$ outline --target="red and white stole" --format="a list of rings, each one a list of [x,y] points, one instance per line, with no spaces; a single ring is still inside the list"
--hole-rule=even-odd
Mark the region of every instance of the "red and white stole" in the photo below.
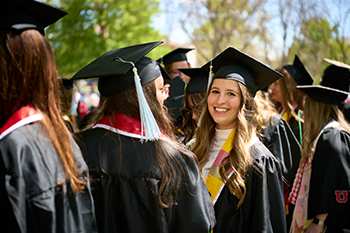
[[[124,136],[140,139],[141,139],[141,121],[132,117],[129,116],[122,113],[118,113],[116,114],[107,116],[97,122],[92,128],[102,128]],[[160,139],[164,140],[168,140],[162,134],[160,138]],[[145,135],[145,132],[143,132],[143,135]],[[142,130],[145,131],[145,129]]]
[[[6,122],[1,128],[0,131],[0,140],[15,130],[23,126],[37,121],[42,120],[42,116],[35,108],[33,104],[29,104],[29,105],[23,107],[16,111]]]

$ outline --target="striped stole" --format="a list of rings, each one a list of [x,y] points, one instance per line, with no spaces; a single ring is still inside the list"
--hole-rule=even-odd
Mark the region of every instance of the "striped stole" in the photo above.
[[[218,198],[225,184],[221,178],[219,171],[219,168],[222,162],[229,154],[233,147],[232,143],[235,135],[235,132],[236,128],[234,128],[226,140],[219,152],[205,180],[206,185],[211,195],[211,198],[214,205]],[[232,174],[232,168],[231,168],[226,172]]]

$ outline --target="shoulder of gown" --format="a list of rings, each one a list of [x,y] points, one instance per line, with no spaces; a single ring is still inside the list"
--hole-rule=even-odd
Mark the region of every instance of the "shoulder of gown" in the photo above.
[[[216,221],[213,207],[209,193],[203,181],[193,155],[187,156],[180,153],[167,141],[158,141],[171,153],[174,163],[178,164],[179,171],[169,171],[181,177],[177,194],[177,203],[166,208],[160,208],[158,200],[158,195],[162,174],[156,158],[154,142],[146,142],[140,143],[139,139],[132,138],[98,128],[76,133],[75,138],[81,149],[91,172],[96,179],[93,183],[93,193],[95,201],[97,221],[99,226],[99,231],[112,231],[147,232],[207,232],[214,227]],[[133,218],[132,222],[126,221]]]
[[[0,222],[5,221],[6,225],[11,229],[19,229],[23,232],[36,232],[39,225],[41,230],[46,232],[59,231],[65,231],[62,229],[70,229],[74,231],[96,232],[94,210],[89,180],[89,175],[87,167],[75,142],[71,139],[71,144],[76,164],[79,169],[79,174],[81,178],[86,180],[87,184],[86,189],[83,193],[76,192],[69,180],[62,182],[66,179],[66,175],[57,152],[53,144],[46,134],[41,128],[40,124],[32,123],[21,127],[12,132],[0,141],[0,167],[1,181],[0,194],[3,198],[1,200],[7,209],[1,209],[1,212],[6,212],[6,218],[1,218]],[[66,219],[76,216],[69,221]]]
[[[317,143],[314,156],[312,162],[312,169],[310,181],[309,202],[309,216],[314,216],[321,213],[329,213],[341,211],[346,209],[350,210],[350,195],[348,194],[350,191],[350,134],[346,131],[335,128],[328,128],[322,133]]]

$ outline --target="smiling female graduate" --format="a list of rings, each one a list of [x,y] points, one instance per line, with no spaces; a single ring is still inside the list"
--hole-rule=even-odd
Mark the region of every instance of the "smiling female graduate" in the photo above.
[[[163,104],[168,94],[162,77],[166,78],[167,74],[160,65],[153,60],[143,56],[163,42],[154,42],[113,50],[101,56],[78,72],[72,79],[99,77],[98,88],[105,100],[96,110],[92,118],[96,120],[94,125],[85,131],[76,134],[77,139],[94,180],[92,184],[99,232],[191,232],[209,232],[215,224],[215,216],[208,191],[202,179],[194,157],[191,153],[178,143],[173,132],[170,119]]]
[[[44,28],[60,19],[66,12],[46,4],[31,0],[0,1],[0,129],[0,223],[2,231],[13,232],[97,232],[96,223],[89,179],[88,169],[79,149],[67,128],[61,116],[59,88],[59,83],[54,55],[48,40],[44,37]]]
[[[281,167],[279,163],[267,148],[258,139],[256,130],[257,126],[255,105],[253,97],[257,92],[282,76],[262,63],[234,48],[229,47],[210,62],[201,67],[211,73],[211,65],[214,75],[210,84],[206,104],[201,116],[201,120],[194,137],[202,139],[195,141],[192,150],[199,159],[199,165],[202,171],[213,202],[217,221],[214,232],[286,232],[285,215]]]
[[[299,169],[289,199],[295,206],[292,224],[290,232],[326,232],[337,233],[350,232],[350,166],[350,125],[346,122],[342,113],[338,108],[338,104],[345,100],[349,93],[323,86],[297,86],[299,89],[304,91],[308,96],[305,101],[304,114],[305,119],[302,150],[302,156]]]

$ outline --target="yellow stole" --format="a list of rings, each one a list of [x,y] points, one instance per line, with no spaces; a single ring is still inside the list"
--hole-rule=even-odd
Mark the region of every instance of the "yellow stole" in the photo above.
[[[219,171],[219,168],[222,162],[229,154],[233,147],[232,143],[235,135],[235,132],[236,128],[234,128],[226,140],[219,152],[205,180],[206,185],[211,195],[211,198],[214,205],[218,198],[225,184],[221,178]],[[227,173],[231,173],[232,169],[231,167],[227,172]]]
[[[290,122],[289,121],[291,117],[291,115],[286,112],[284,112],[282,116],[286,122]]]

